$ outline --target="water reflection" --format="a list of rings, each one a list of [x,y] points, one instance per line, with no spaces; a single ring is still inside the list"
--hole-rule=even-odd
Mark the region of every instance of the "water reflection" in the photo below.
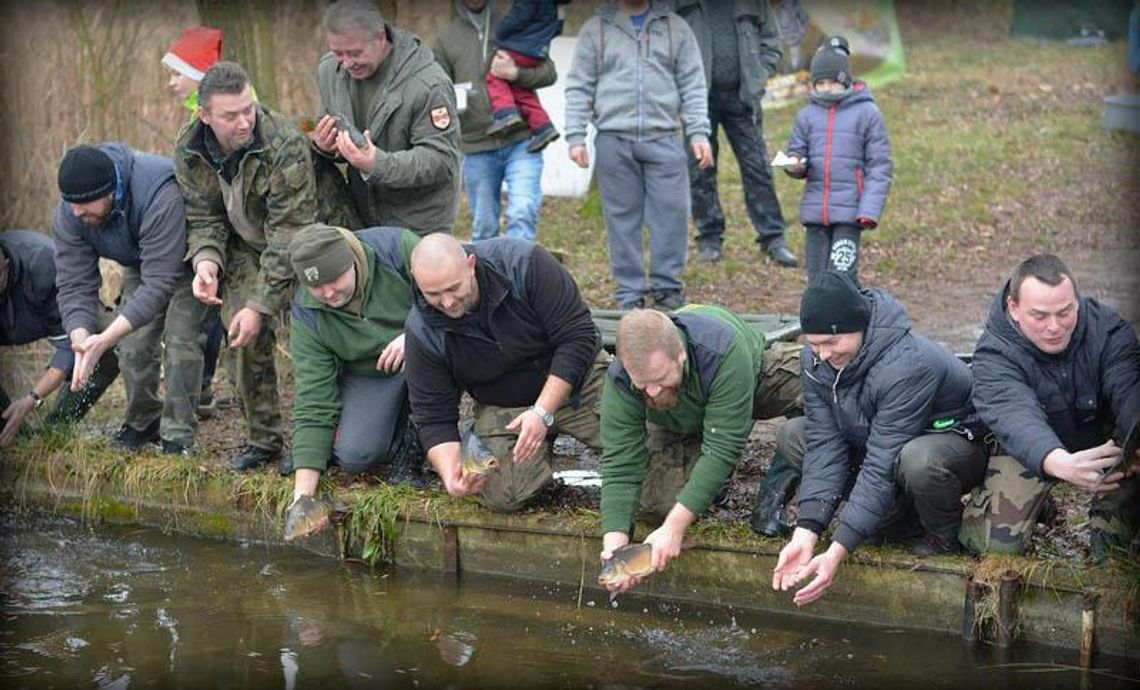
[[[997,666],[989,648],[965,646],[956,638],[764,616],[710,606],[706,610],[624,595],[613,606],[601,590],[587,589],[578,609],[578,587],[520,583],[488,578],[454,578],[414,571],[377,572],[321,558],[299,549],[205,541],[142,529],[109,528],[91,531],[67,520],[1,513],[0,680],[4,687],[200,687],[304,689],[313,687],[474,688],[532,687],[657,688],[762,687],[877,687],[918,684],[924,687],[1072,687],[1082,680],[1072,670],[1021,674],[1014,665]],[[1076,653],[1045,650],[1019,650],[1001,663],[1073,664]],[[1105,672],[1138,677],[1134,661],[1097,659]],[[1085,676],[1089,687],[1136,687],[1135,683],[1104,676]]]

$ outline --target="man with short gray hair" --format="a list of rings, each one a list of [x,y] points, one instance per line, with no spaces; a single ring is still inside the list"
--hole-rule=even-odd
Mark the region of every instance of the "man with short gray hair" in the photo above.
[[[318,67],[318,84],[323,115],[309,136],[319,155],[346,161],[351,167],[347,176],[352,196],[364,225],[406,227],[423,236],[431,232],[451,232],[457,215],[460,185],[460,135],[453,84],[417,36],[387,24],[374,3],[363,0],[341,0],[329,5],[323,23],[329,46]]]
[[[194,268],[193,294],[205,304],[221,304],[224,318],[229,322],[229,342],[236,354],[238,387],[249,432],[248,443],[231,462],[231,469],[242,471],[260,466],[280,455],[283,442],[282,421],[278,407],[275,363],[276,337],[265,322],[289,303],[296,283],[288,258],[288,244],[298,229],[317,221],[316,187],[308,141],[293,120],[253,101],[247,72],[234,62],[218,62],[206,72],[199,88],[199,118],[182,129],[175,147],[175,172],[185,200],[188,235],[187,256]]]

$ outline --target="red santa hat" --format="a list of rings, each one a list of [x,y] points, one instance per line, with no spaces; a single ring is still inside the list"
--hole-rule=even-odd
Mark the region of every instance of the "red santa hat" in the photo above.
[[[161,60],[163,65],[195,81],[200,82],[205,72],[221,58],[223,32],[220,30],[202,26],[197,26],[185,30],[179,40],[175,42]]]

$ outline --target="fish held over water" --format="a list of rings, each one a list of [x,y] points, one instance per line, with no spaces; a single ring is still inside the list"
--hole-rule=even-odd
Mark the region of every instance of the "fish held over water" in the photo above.
[[[643,543],[634,545],[626,545],[615,550],[611,558],[603,562],[602,567],[597,577],[598,584],[607,588],[623,584],[632,578],[643,577],[653,572],[652,559],[652,544]]]
[[[499,468],[500,464],[499,460],[479,437],[474,433],[473,424],[467,424],[461,432],[462,462],[462,469],[465,474],[485,475]]]
[[[305,537],[321,529],[329,522],[335,521],[344,515],[347,509],[343,504],[334,502],[326,498],[316,498],[312,496],[300,496],[289,508],[286,517],[284,532],[284,538],[287,543],[298,538]]]

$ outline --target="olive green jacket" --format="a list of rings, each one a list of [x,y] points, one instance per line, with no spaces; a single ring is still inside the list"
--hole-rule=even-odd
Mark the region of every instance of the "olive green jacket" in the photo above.
[[[217,262],[224,275],[229,245],[243,243],[261,255],[257,284],[245,306],[266,315],[274,313],[289,304],[295,287],[295,276],[288,257],[288,245],[298,229],[317,221],[316,187],[308,138],[290,118],[258,105],[256,142],[242,157],[235,180],[240,178],[244,187],[244,208],[246,217],[259,232],[253,237],[242,236],[232,226],[224,204],[218,173],[206,151],[204,140],[206,127],[198,119],[186,125],[179,134],[174,153],[175,173],[185,201],[187,228],[187,258],[195,265],[206,259]]]
[[[478,26],[469,15],[461,12],[438,36],[434,45],[435,57],[449,77],[456,83],[471,83],[466,110],[460,117],[462,133],[462,153],[467,154],[498,150],[525,140],[532,136],[528,128],[522,128],[504,135],[487,135],[486,131],[493,122],[493,113],[486,90],[486,75],[496,48],[493,32],[501,17],[501,12],[492,14],[494,2],[490,2],[480,17],[482,21]],[[524,89],[534,90],[552,85],[556,80],[557,74],[553,61],[547,59],[534,68],[519,68],[517,78],[513,83]],[[487,36],[484,44],[484,33],[489,31],[492,35]]]
[[[434,59],[433,53],[414,34],[386,25],[393,50],[381,65],[382,81],[370,106],[367,126],[356,123],[361,131],[368,130],[376,148],[373,171],[366,180],[356,169],[349,170],[348,179],[357,208],[364,226],[390,226],[408,228],[421,235],[433,232],[451,232],[457,215],[461,181],[460,168],[460,131],[452,83]],[[352,117],[351,77],[341,69],[331,51],[322,57],[317,71],[322,111]]]

